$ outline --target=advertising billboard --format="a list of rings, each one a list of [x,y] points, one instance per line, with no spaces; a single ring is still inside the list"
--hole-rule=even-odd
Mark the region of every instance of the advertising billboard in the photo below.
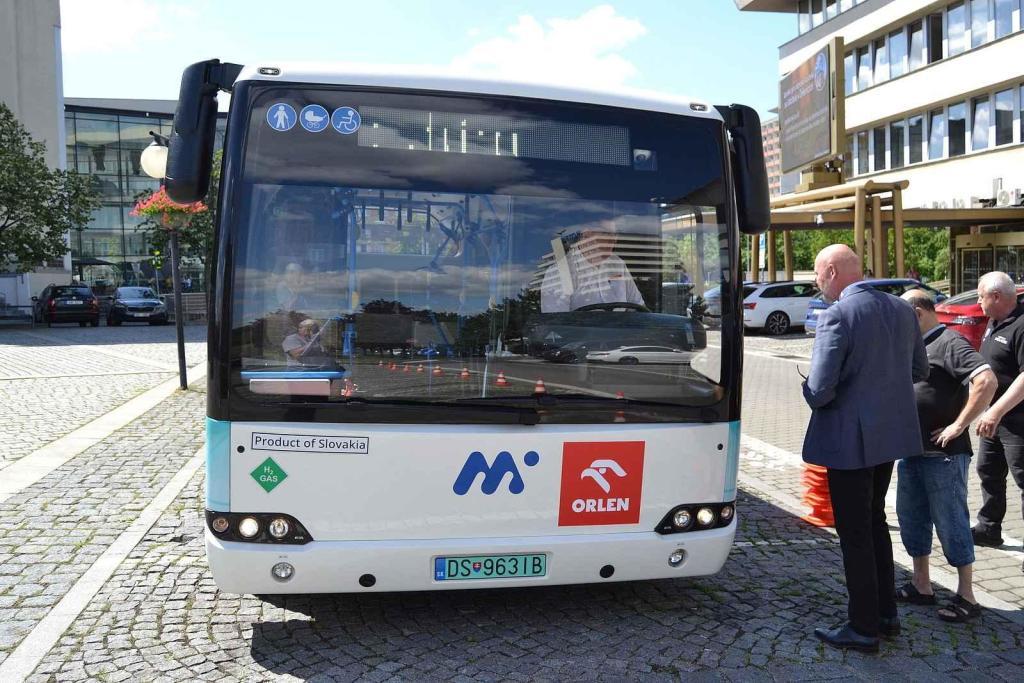
[[[834,94],[842,91],[835,85],[835,45],[824,47],[786,76],[780,83],[780,135],[782,172],[802,169],[837,155],[836,106]]]

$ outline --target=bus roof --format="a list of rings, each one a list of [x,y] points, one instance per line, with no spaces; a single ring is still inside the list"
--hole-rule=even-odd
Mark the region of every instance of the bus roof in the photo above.
[[[365,86],[518,97],[601,105],[684,115],[707,119],[722,120],[718,111],[707,102],[636,89],[594,90],[549,84],[521,82],[497,78],[489,78],[415,66],[376,65],[337,63],[275,63],[244,67],[236,80],[269,81],[350,86]],[[280,70],[277,74],[259,72],[268,69]]]

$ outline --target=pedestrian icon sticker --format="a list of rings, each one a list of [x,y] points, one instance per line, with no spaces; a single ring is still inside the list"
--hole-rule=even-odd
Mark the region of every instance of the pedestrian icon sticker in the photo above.
[[[290,105],[283,103],[275,103],[269,107],[267,114],[267,122],[274,130],[282,132],[290,130],[297,122],[297,117],[295,111]]]
[[[310,132],[320,132],[326,129],[330,121],[330,116],[325,108],[316,104],[311,104],[303,108],[300,113],[300,122],[303,128]]]
[[[269,493],[281,483],[282,483],[287,476],[285,472],[273,459],[269,457],[250,473],[253,478],[262,488]]]
[[[333,112],[331,119],[331,124],[334,129],[341,134],[348,135],[354,133],[359,129],[361,122],[361,118],[358,112],[354,109],[350,107],[340,107]]]

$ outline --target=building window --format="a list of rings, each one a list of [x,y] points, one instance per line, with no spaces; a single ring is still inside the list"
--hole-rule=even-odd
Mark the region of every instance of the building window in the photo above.
[[[825,0],[825,15],[827,21],[833,18],[837,15],[837,0]]]
[[[870,50],[869,46],[865,46],[857,50],[858,76],[858,90],[864,90],[872,86],[872,72],[870,56]]]
[[[909,31],[910,35],[909,60],[909,70],[913,71],[921,67],[925,62],[925,46],[923,24],[921,20],[910,23]]]
[[[972,150],[979,150],[986,149],[989,145],[990,109],[989,97],[985,97],[975,98],[972,102]]]
[[[1013,90],[1005,90],[995,93],[995,144],[998,145],[1008,144],[1013,142]]]
[[[854,162],[855,158],[854,147],[854,135],[846,135],[846,154],[844,160],[844,168],[846,178],[852,177],[855,173]]]
[[[809,0],[800,0],[798,4],[798,33],[801,34],[806,33],[810,28],[810,19]]]
[[[1015,7],[1018,3],[1018,0],[995,0],[994,14],[995,24],[995,37],[999,38],[1012,32],[1013,16]],[[1024,26],[1024,15],[1020,20],[1023,28]]]
[[[844,12],[850,9],[854,6],[854,0],[840,0],[840,12]]]
[[[812,14],[812,27],[817,27],[823,23],[823,0],[811,0]]]
[[[906,142],[906,120],[899,120],[890,123],[890,143],[891,165],[893,169],[902,168],[904,165],[904,146]]]
[[[929,159],[941,159],[944,155],[944,145],[946,137],[945,113],[944,109],[937,109],[929,112],[929,140],[928,147],[929,151],[928,156]]]
[[[909,148],[908,160],[910,164],[922,162],[923,158],[924,127],[923,116],[918,115],[908,118]]]
[[[943,58],[943,15],[939,13],[929,15],[928,20],[928,63],[933,63],[939,61]]]
[[[874,58],[873,71],[873,75],[874,83],[881,83],[888,80],[889,76],[889,67],[888,52],[886,46],[886,39],[883,37],[874,41],[873,46],[874,47],[873,54]]]
[[[868,144],[868,131],[861,131],[856,134],[857,140],[857,166],[856,173],[860,175],[868,172],[869,149]]]
[[[844,91],[847,96],[856,91],[856,74],[854,53],[850,52],[844,56]]]
[[[886,158],[886,129],[884,126],[873,129],[872,133],[873,153],[873,158],[872,171],[878,171],[887,169]]]
[[[967,47],[966,38],[966,9],[963,1],[949,6],[947,10],[947,52],[948,56],[952,56],[957,55],[965,51]]]
[[[903,29],[890,33],[888,40],[889,54],[889,69],[892,78],[896,78],[906,72],[906,67],[905,62],[907,55],[907,45],[906,32]]]
[[[977,47],[988,41],[989,0],[971,0],[970,6],[971,16],[971,47]]]
[[[948,107],[948,129],[949,133],[948,152],[948,156],[953,157],[963,155],[966,151],[967,115],[966,103],[962,103],[953,104]]]

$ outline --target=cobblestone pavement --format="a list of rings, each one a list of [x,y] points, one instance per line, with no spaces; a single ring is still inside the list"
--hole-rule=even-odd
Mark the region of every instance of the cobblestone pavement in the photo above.
[[[954,626],[937,620],[932,607],[903,608],[904,635],[885,643],[880,657],[827,649],[812,636],[813,627],[841,622],[846,611],[840,552],[834,534],[797,520],[791,508],[799,504],[799,463],[793,459],[805,425],[794,366],[802,340],[750,338],[748,346],[745,416],[737,538],[732,555],[720,575],[698,579],[507,590],[328,596],[237,596],[218,593],[207,568],[203,545],[203,470],[199,470],[49,650],[29,677],[33,681],[126,680],[755,680],[898,679],[1018,680],[1024,677],[1024,627],[1018,613],[989,609],[975,623]],[[191,457],[203,440],[204,395],[193,391],[178,393],[0,505],[0,666],[88,568]],[[993,557],[1015,565],[992,594],[1014,605],[1024,604],[1013,592],[1022,586],[1018,554],[979,548],[979,580]],[[137,343],[125,334],[123,349],[139,345],[154,355],[138,357],[164,363],[160,340]],[[107,331],[69,329],[75,335]]]
[[[117,407],[129,399],[174,376],[177,371],[174,327],[78,328],[72,327],[0,329],[0,403],[4,408],[0,426],[0,467],[20,458]],[[186,361],[190,368],[205,360],[205,327],[190,326],[186,330]]]

